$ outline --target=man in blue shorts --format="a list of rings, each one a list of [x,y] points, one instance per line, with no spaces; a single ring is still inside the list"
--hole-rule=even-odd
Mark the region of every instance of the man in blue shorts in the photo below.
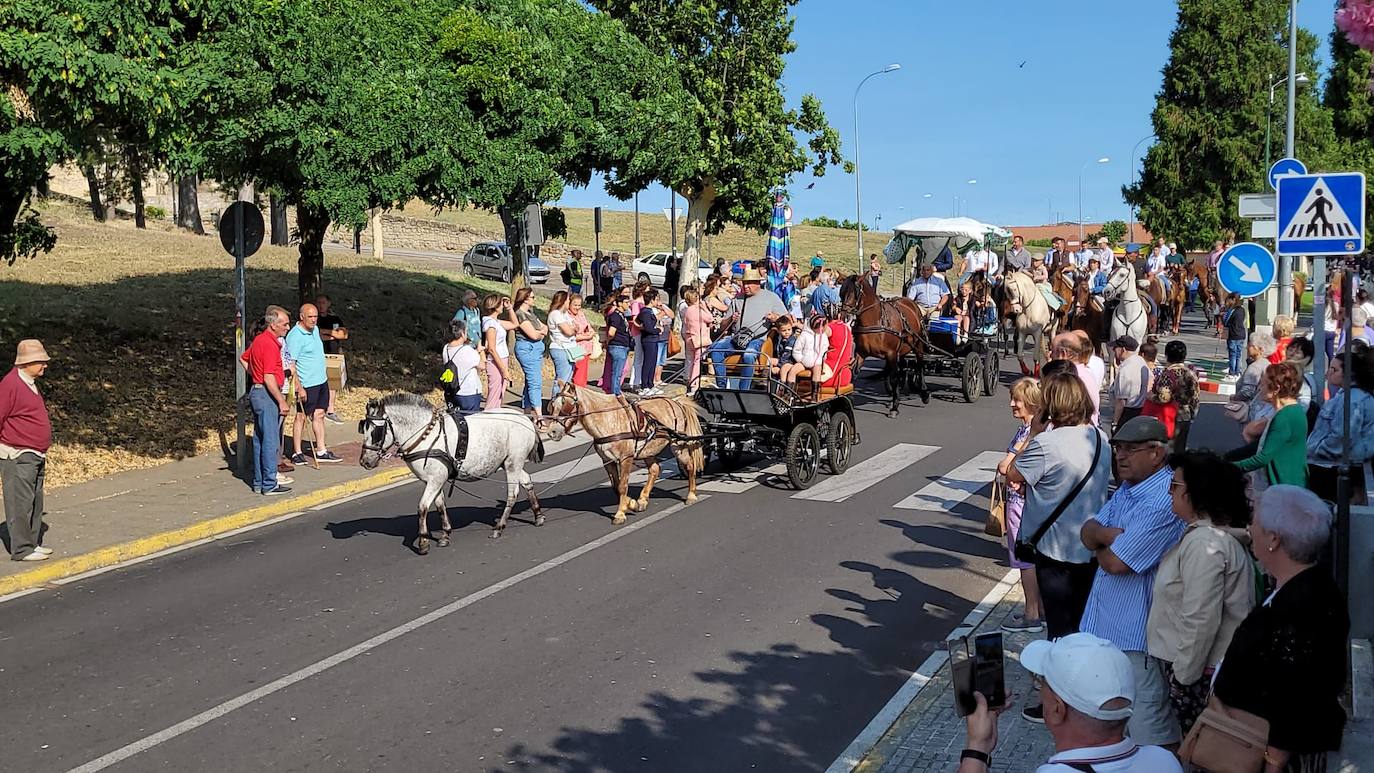
[[[288,358],[294,362],[297,381],[297,399],[302,407],[295,417],[293,435],[294,454],[291,461],[297,465],[309,462],[302,451],[302,440],[307,415],[312,422],[314,456],[318,463],[338,463],[343,459],[327,450],[325,442],[325,413],[330,401],[323,345],[317,326],[319,315],[316,305],[308,303],[301,306],[299,321],[286,336],[285,345]]]

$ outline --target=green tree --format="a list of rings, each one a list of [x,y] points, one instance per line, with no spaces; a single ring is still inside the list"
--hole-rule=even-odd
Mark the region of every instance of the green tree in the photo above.
[[[666,56],[653,54],[612,18],[591,11],[575,0],[475,0],[449,14],[442,24],[438,52],[464,98],[459,110],[470,126],[447,150],[452,154],[436,184],[421,191],[431,202],[443,205],[476,205],[500,214],[509,244],[519,241],[519,218],[527,204],[557,199],[566,185],[586,186],[594,172],[606,172],[608,189],[623,198],[664,174],[682,173],[675,149],[689,140],[680,75]],[[523,283],[523,255],[517,254],[515,284]]]
[[[1126,222],[1119,220],[1111,220],[1104,223],[1101,230],[1101,235],[1107,237],[1112,244],[1119,244],[1126,236],[1128,232],[1128,226]]]
[[[1331,67],[1324,84],[1323,105],[1330,111],[1339,147],[1337,157],[1340,161],[1339,169],[1363,171],[1367,176],[1374,177],[1374,99],[1371,95],[1371,53],[1352,44],[1338,27],[1333,29],[1330,38]],[[1367,208],[1374,205],[1374,189],[1367,192]]]
[[[841,224],[839,220],[828,216],[818,216],[813,218],[806,218],[801,221],[801,225],[806,225],[818,227],[833,228],[840,228]]]
[[[727,221],[762,231],[769,224],[774,190],[808,168],[818,177],[840,160],[840,136],[829,124],[817,98],[803,95],[798,108],[787,107],[781,86],[785,55],[797,49],[791,37],[794,22],[788,13],[798,0],[662,0],[649,9],[642,0],[589,0],[593,6],[624,22],[628,29],[654,52],[671,56],[681,70],[687,94],[686,108],[694,126],[690,139],[676,149],[686,171],[660,175],[658,179],[688,200],[682,276],[683,286],[694,280],[703,235],[720,232]]]
[[[241,0],[236,20],[209,33],[190,54],[183,102],[198,106],[180,156],[185,167],[198,167],[232,187],[248,181],[276,193],[296,208],[299,238],[298,291],[302,300],[315,296],[323,286],[323,241],[331,222],[348,229],[363,227],[373,207],[392,208],[409,200],[440,175],[448,144],[472,131],[454,106],[463,100],[447,70],[434,66],[439,37],[438,24],[450,8],[432,0]]]
[[[1217,239],[1230,239],[1246,225],[1236,212],[1239,194],[1267,190],[1264,156],[1270,78],[1286,72],[1287,3],[1282,0],[1179,0],[1176,27],[1170,39],[1171,56],[1163,71],[1163,83],[1151,118],[1158,141],[1147,151],[1138,183],[1122,188],[1126,201],[1139,209],[1141,220],[1151,233],[1165,235],[1186,248],[1202,248]],[[1297,154],[1318,169],[1337,151],[1330,117],[1311,90],[1299,91],[1296,125]],[[1301,29],[1299,43],[1299,70],[1316,73],[1316,37]],[[1273,115],[1275,158],[1281,154],[1285,110],[1277,92]]]

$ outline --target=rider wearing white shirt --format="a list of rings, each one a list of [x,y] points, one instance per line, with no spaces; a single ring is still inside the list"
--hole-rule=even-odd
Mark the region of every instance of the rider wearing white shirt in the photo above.
[[[996,253],[986,248],[981,247],[966,254],[965,274],[980,271],[984,271],[989,278],[999,275],[999,262]]]

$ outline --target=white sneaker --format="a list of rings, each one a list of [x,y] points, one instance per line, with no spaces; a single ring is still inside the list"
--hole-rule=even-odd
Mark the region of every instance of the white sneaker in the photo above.
[[[20,560],[26,562],[41,561],[48,560],[51,556],[48,554],[35,551],[26,555]]]
[[[41,553],[45,555],[52,555],[54,551],[50,548],[42,546],[34,547],[34,552]]]

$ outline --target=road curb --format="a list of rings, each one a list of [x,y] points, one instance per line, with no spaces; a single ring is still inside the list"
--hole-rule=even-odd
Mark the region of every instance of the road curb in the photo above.
[[[50,561],[24,572],[0,578],[0,597],[29,589],[64,578],[103,568],[246,527],[299,510],[311,508],[335,499],[366,492],[392,483],[409,475],[409,468],[395,467],[364,478],[330,486],[298,496],[274,500],[267,504],[103,548],[68,558]]]

